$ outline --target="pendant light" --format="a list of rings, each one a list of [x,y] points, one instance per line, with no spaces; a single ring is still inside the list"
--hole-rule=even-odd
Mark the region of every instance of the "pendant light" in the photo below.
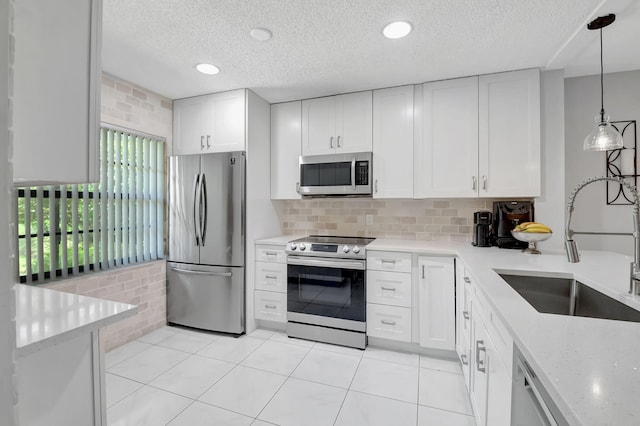
[[[600,74],[601,96],[601,111],[595,118],[594,130],[585,138],[583,147],[585,151],[603,151],[619,149],[623,149],[623,140],[620,134],[610,123],[610,119],[609,115],[605,113],[603,102],[604,91],[603,86],[603,56],[602,29],[615,21],[615,14],[608,14],[610,15],[598,17],[587,25],[589,30],[600,30]]]

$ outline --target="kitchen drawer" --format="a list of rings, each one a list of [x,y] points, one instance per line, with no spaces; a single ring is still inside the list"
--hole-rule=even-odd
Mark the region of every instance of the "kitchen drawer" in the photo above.
[[[255,303],[254,308],[255,318],[259,320],[266,320],[283,323],[286,323],[287,305],[287,297],[286,293],[282,293],[257,290],[255,292]]]
[[[485,325],[487,333],[495,347],[496,352],[505,365],[512,365],[513,349],[513,339],[501,321],[496,315],[495,312],[480,289],[475,287],[473,292],[474,296],[473,315],[481,318]]]
[[[286,293],[287,289],[287,267],[286,263],[261,262],[256,262],[255,287],[256,290],[274,291],[275,292]]]
[[[411,273],[412,259],[411,253],[379,251],[367,251],[367,269],[370,270],[387,271]]]
[[[367,335],[371,337],[383,338],[391,340],[406,342],[411,342],[411,308],[373,304],[367,303]]]
[[[367,270],[367,302],[411,308],[412,282],[412,278],[410,273],[403,273],[383,271],[375,271]]]
[[[285,250],[284,246],[262,245],[256,245],[256,261],[281,263],[286,264],[286,257]]]

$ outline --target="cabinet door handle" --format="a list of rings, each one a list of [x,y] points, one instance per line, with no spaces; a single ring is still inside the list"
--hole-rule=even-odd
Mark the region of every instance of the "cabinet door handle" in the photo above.
[[[378,193],[378,179],[376,179],[375,182],[375,193]]]
[[[422,265],[421,267],[422,279],[425,279],[425,265]]]
[[[480,353],[483,352],[485,353],[485,359],[486,357],[486,348],[484,345],[484,340],[477,340],[476,343],[476,367],[479,372],[485,373],[486,371],[485,360],[480,359]]]
[[[201,138],[201,150],[205,149],[204,148],[204,135],[202,135]]]
[[[381,322],[382,324],[395,326],[397,324],[395,323],[397,322],[393,321],[382,320]]]
[[[300,193],[300,182],[296,182],[296,191],[299,195]]]
[[[276,306],[274,305],[265,305],[265,308],[270,309],[276,309]]]
[[[206,136],[207,144],[207,149],[209,149],[211,147],[210,142],[210,137],[212,136],[208,135]]]
[[[330,137],[330,148],[331,148],[335,147],[333,145],[334,137],[332,137],[334,136]]]
[[[340,148],[341,146],[341,142],[340,144],[341,138],[341,136],[338,136],[337,139],[337,147]]]
[[[394,291],[395,293],[396,289],[397,288],[393,288],[382,286],[381,286],[381,290]]]
[[[477,180],[476,176],[473,176],[472,179],[472,190],[475,191],[477,190]]]
[[[463,365],[468,365],[467,355],[466,354],[462,354],[461,356],[460,354],[461,361]]]
[[[469,312],[467,311],[463,311],[463,316],[465,320],[469,320],[470,318]]]
[[[487,178],[488,177],[484,176],[482,177],[483,183],[483,190],[487,190],[488,183]]]
[[[464,278],[464,282],[469,284],[471,283],[470,278],[465,276]]]
[[[277,276],[273,275],[265,275],[265,278],[268,279],[277,279]]]

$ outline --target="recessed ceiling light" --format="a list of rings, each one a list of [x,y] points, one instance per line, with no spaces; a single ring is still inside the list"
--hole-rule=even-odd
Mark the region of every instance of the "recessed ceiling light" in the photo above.
[[[384,36],[390,39],[396,39],[404,37],[410,33],[412,29],[412,25],[408,22],[404,21],[399,21],[390,23],[384,27],[383,32]]]
[[[259,41],[265,41],[269,40],[272,36],[272,34],[270,30],[263,28],[255,28],[250,31],[250,33],[251,37]]]
[[[201,64],[196,65],[196,69],[203,74],[212,75],[219,74],[220,70],[217,66],[210,64],[205,63],[201,63]]]

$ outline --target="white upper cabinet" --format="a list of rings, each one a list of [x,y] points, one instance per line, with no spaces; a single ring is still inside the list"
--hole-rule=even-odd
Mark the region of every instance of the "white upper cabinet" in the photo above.
[[[367,91],[321,98],[311,99],[302,101],[302,155],[318,155],[336,153],[352,153],[372,150],[372,91]]]
[[[479,193],[481,197],[540,197],[541,189],[540,140],[540,78],[538,69],[533,69],[497,74],[479,76]]]
[[[541,176],[540,153],[540,93],[539,70],[526,70],[429,83],[422,85],[422,114],[418,115],[422,122],[415,126],[418,130],[415,141],[414,174],[414,198],[475,197],[534,197],[540,195]]]
[[[271,199],[300,199],[297,189],[299,179],[299,157],[301,153],[301,101],[290,102],[271,105]]]
[[[414,85],[377,90],[373,92],[373,173],[374,179],[373,198],[413,198],[413,162],[414,124]]]
[[[100,80],[101,76],[100,57],[102,14],[102,0],[60,0],[55,2],[34,0],[16,0],[14,25],[15,53],[13,76],[14,88],[13,103],[14,161],[14,181],[16,185],[55,183],[75,183],[94,182],[99,180],[99,156]]]
[[[231,91],[177,100],[174,103],[174,143],[173,155],[199,154],[201,153],[216,152],[245,151],[246,89]]]
[[[416,137],[415,152],[415,186],[414,190],[416,198],[436,197],[475,197],[478,193],[477,177],[478,163],[478,77],[465,78],[427,83],[422,86],[422,107],[421,122],[418,126],[422,133],[422,139]]]

